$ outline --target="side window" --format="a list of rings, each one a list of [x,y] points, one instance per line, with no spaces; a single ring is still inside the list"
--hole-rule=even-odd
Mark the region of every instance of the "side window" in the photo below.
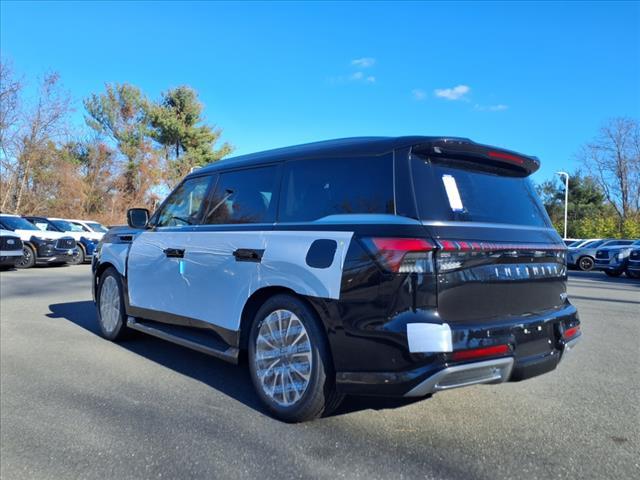
[[[278,166],[268,166],[223,173],[220,176],[214,194],[209,200],[203,216],[205,224],[245,224],[274,222],[276,213],[278,178]]]
[[[288,162],[285,167],[282,185],[282,196],[280,204],[279,222],[295,222],[310,221],[334,214],[365,213],[394,213],[393,172],[392,156],[383,157],[364,157],[347,159],[299,160]]]
[[[198,223],[200,208],[206,196],[210,184],[212,180],[212,176],[204,176],[186,180],[173,191],[163,206],[158,216],[156,226],[160,227],[173,226],[183,226]]]

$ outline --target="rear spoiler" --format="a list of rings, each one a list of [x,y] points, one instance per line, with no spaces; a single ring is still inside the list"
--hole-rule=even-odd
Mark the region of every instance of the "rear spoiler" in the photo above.
[[[442,138],[412,146],[412,153],[434,157],[438,157],[468,161],[506,168],[517,171],[527,177],[539,169],[540,165],[538,157],[524,155],[519,153],[491,146],[476,143],[468,139],[456,138]]]

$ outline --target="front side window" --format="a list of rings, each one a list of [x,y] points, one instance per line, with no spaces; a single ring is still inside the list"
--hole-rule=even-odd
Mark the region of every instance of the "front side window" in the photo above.
[[[203,216],[205,224],[241,224],[270,223],[275,221],[277,189],[278,183],[278,166],[273,166],[262,167],[223,173],[219,177],[214,194],[208,202]]]
[[[393,162],[391,156],[383,157],[359,157],[347,159],[337,158],[325,159],[299,160],[288,162],[285,168],[282,185],[282,198],[280,203],[279,222],[300,222],[316,220],[326,216],[340,214],[394,214],[393,169]]]
[[[156,227],[170,227],[191,225],[198,223],[199,217],[200,209],[208,191],[212,178],[208,176],[188,179],[178,186],[172,193],[162,207],[155,223]]]

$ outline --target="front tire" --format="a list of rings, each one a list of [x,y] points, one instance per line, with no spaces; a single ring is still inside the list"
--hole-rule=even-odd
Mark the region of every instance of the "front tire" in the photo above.
[[[86,256],[83,248],[78,242],[77,246],[78,254],[73,256],[71,260],[68,263],[71,265],[77,265],[82,264],[85,262]]]
[[[123,339],[128,334],[129,330],[126,325],[127,316],[125,310],[122,281],[119,274],[114,268],[110,267],[100,276],[97,292],[96,299],[98,322],[103,336],[112,341],[117,341]]]
[[[325,335],[315,314],[306,303],[294,296],[282,294],[271,298],[260,308],[255,317],[250,331],[248,352],[250,373],[255,390],[263,403],[274,416],[287,422],[300,422],[314,419],[328,413],[338,405],[341,397],[335,390],[334,374],[328,345]]]
[[[594,267],[594,259],[588,256],[584,256],[580,258],[579,257],[577,264],[579,270],[584,271],[591,271]]]
[[[36,254],[34,249],[29,245],[24,244],[23,249],[23,255],[15,264],[16,268],[22,269],[26,269],[31,268],[35,265],[36,261]]]

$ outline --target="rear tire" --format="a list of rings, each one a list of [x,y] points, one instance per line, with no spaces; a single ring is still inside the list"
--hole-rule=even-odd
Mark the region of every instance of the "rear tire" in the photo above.
[[[640,279],[640,273],[633,272],[629,270],[627,270],[626,273],[627,277],[634,279]]]
[[[26,269],[31,268],[35,265],[36,261],[36,253],[34,249],[29,245],[25,244],[23,247],[23,255],[20,259],[16,261],[15,266],[20,269]]]
[[[618,271],[604,270],[605,274],[610,277],[620,277],[622,273],[622,271]]]
[[[290,295],[280,294],[271,298],[260,308],[255,317],[250,330],[248,352],[250,373],[255,390],[263,403],[274,416],[286,422],[301,422],[311,420],[327,414],[337,407],[342,398],[335,390],[335,377],[327,340],[318,318],[308,305],[298,298]]]
[[[96,297],[97,315],[100,328],[102,335],[107,339],[113,341],[118,341],[123,339],[129,334],[130,330],[126,325],[127,316],[125,310],[122,281],[119,274],[114,268],[110,267],[100,277]]]
[[[594,259],[588,256],[584,256],[579,258],[576,264],[578,269],[582,271],[591,271],[594,267]]]

